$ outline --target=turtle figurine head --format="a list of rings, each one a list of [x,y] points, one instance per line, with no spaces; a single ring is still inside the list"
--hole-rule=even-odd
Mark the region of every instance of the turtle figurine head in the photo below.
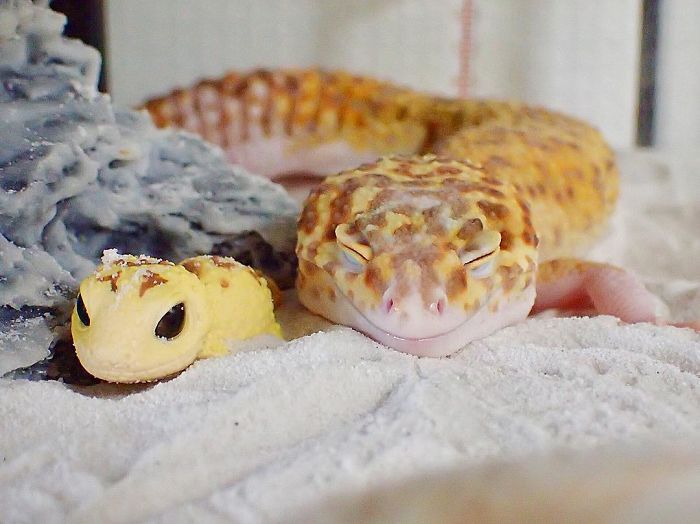
[[[110,253],[94,273],[82,281],[72,316],[71,329],[78,358],[87,371],[97,377],[112,382],[140,382],[161,379],[185,369],[197,358],[225,354],[229,349],[228,341],[248,338],[263,333],[281,336],[279,325],[275,322],[271,293],[264,278],[258,276],[253,270],[230,259],[215,257],[194,257],[179,264],[143,256],[117,255]]]

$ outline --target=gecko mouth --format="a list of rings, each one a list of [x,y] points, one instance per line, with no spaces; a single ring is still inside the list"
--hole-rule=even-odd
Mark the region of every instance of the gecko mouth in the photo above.
[[[466,346],[470,342],[487,336],[500,328],[523,320],[527,317],[534,302],[535,294],[534,283],[515,295],[510,295],[507,300],[499,300],[500,307],[494,308],[489,306],[502,296],[498,289],[493,290],[478,309],[467,317],[463,309],[461,313],[455,308],[452,312],[452,322],[448,321],[450,313],[443,314],[442,326],[437,326],[432,312],[426,311],[424,317],[418,315],[419,320],[424,321],[426,333],[424,337],[414,322],[409,321],[403,325],[395,321],[393,326],[389,320],[385,325],[381,314],[375,319],[361,311],[342,291],[326,272],[319,272],[316,277],[322,279],[321,283],[335,290],[334,300],[326,299],[327,294],[313,293],[311,286],[298,288],[300,302],[311,311],[336,323],[354,328],[378,342],[398,351],[418,356],[442,357],[453,353]],[[406,335],[400,335],[403,326],[407,326]]]
[[[423,337],[405,337],[399,336],[389,331],[384,330],[364,317],[371,326],[380,331],[386,336],[401,343],[423,343],[447,336],[459,329],[471,320],[471,316],[463,321],[463,322],[452,328],[434,335]]]
[[[469,332],[474,319],[480,316],[486,310],[492,297],[490,293],[485,303],[469,316],[445,330],[428,336],[401,336],[380,326],[357,308],[353,302],[343,295],[342,296],[355,313],[355,318],[347,324],[375,340],[385,345],[402,352],[419,356],[432,356],[436,357],[448,355],[474,339],[482,337],[465,337],[464,333]]]
[[[528,315],[534,301],[535,291],[533,285],[525,290],[519,298],[508,301],[495,311],[490,311],[489,305],[494,298],[495,294],[490,294],[482,306],[477,309],[468,317],[450,328],[436,334],[424,337],[410,337],[400,336],[378,325],[361,312],[351,301],[344,297],[354,313],[354,318],[346,319],[343,323],[360,331],[371,338],[387,346],[404,353],[425,357],[440,357],[449,355],[461,349],[471,342],[485,337],[502,327],[524,320]]]

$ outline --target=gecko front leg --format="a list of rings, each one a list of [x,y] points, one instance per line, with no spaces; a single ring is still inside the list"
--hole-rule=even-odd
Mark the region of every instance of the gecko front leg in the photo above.
[[[700,330],[700,322],[668,323],[658,318],[655,312],[655,298],[635,275],[621,268],[609,264],[573,259],[556,259],[540,264],[537,275],[536,298],[531,314],[554,308],[585,314],[592,311],[598,314],[615,316],[628,323],[648,322]]]

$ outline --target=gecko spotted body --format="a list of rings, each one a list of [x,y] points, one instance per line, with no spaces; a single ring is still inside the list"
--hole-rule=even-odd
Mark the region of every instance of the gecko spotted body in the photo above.
[[[439,98],[364,77],[314,71],[259,71],[245,75],[233,73],[218,81],[208,81],[146,104],[158,125],[177,125],[191,129],[222,145],[231,159],[272,178],[298,172],[329,176],[307,197],[298,222],[297,254],[299,261],[297,288],[302,305],[330,320],[356,328],[388,346],[417,355],[446,356],[473,340],[525,318],[533,310],[556,307],[611,314],[631,322],[655,320],[653,298],[633,275],[613,266],[576,260],[604,229],[618,197],[619,177],[613,153],[600,134],[590,126],[571,117],[517,103]]]

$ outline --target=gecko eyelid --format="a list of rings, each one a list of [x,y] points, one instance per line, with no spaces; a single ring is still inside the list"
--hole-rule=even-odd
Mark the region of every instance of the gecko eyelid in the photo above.
[[[480,265],[480,263],[485,261],[493,255],[499,250],[496,249],[487,253],[481,254],[477,252],[470,251],[460,256],[460,259],[465,266],[476,266]]]
[[[364,263],[370,260],[373,253],[371,248],[364,237],[361,233],[352,234],[348,233],[348,228],[347,224],[340,224],[335,228],[336,237],[336,241],[346,255],[357,259],[357,263]]]
[[[354,272],[360,272],[368,262],[368,261],[362,254],[346,245],[340,244],[341,250],[343,254],[343,258],[348,268],[349,269]]]
[[[470,257],[470,252],[462,256],[461,258],[464,265],[469,265],[480,262],[494,254],[496,250],[486,253],[479,256],[474,257]]]

